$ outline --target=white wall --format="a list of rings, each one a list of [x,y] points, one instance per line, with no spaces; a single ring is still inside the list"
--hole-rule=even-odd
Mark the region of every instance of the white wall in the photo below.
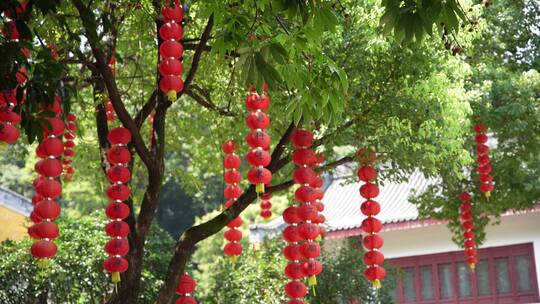
[[[419,255],[440,253],[461,250],[451,239],[451,234],[446,225],[435,225],[433,226],[385,232],[381,233],[384,238],[384,244],[382,251],[387,259]],[[533,243],[536,269],[536,273],[539,277],[538,281],[540,291],[540,212],[502,216],[500,225],[488,226],[486,230],[486,241],[480,248],[492,247],[526,243]]]

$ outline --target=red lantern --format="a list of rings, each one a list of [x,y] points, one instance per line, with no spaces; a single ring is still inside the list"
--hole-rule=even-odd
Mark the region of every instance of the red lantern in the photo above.
[[[297,224],[301,222],[301,219],[298,214],[298,210],[297,207],[293,206],[287,207],[284,211],[282,216],[284,220],[287,224]]]
[[[240,158],[234,153],[235,149],[234,142],[231,140],[227,140],[222,146],[222,151],[227,154],[224,159],[224,166],[227,170],[224,174],[224,179],[227,184],[224,190],[224,195],[228,200],[224,208],[230,208],[242,194],[242,189],[238,184],[241,180],[241,175],[238,170],[241,162]],[[225,246],[223,250],[225,255],[229,256],[229,259],[234,263],[242,251],[241,238],[242,240],[242,232],[238,229],[242,224],[242,219],[238,217],[231,221],[228,225],[229,230],[226,231],[224,236],[228,243]]]
[[[294,131],[291,137],[291,140],[293,144],[296,148],[306,148],[311,146],[313,142],[314,137],[312,133],[306,130],[299,129]]]
[[[57,202],[50,200],[51,201],[47,200],[46,201],[42,201],[36,204],[34,210],[37,216],[41,218],[45,218],[49,219],[54,220],[59,217],[61,211],[61,207],[59,206]]]
[[[111,144],[112,145],[127,145],[131,140],[131,132],[126,128],[122,127],[118,127],[110,130],[107,136],[108,140]]]
[[[378,202],[370,200],[363,202],[361,206],[361,211],[364,215],[369,216],[373,216],[377,215],[380,211],[380,205]]]
[[[293,263],[289,263],[286,267],[284,271],[286,276],[291,279],[296,280],[303,278],[305,276],[304,271],[303,264],[294,262]]]
[[[132,138],[131,133],[127,128],[121,127],[111,128],[107,137],[111,147],[107,152],[107,159],[112,166],[106,172],[107,177],[111,183],[106,192],[107,197],[112,201],[106,208],[105,212],[110,221],[105,228],[108,235],[113,238],[103,247],[110,257],[103,264],[105,270],[111,274],[111,278],[114,284],[117,284],[121,278],[120,274],[126,271],[129,266],[128,261],[123,256],[127,255],[130,249],[129,244],[126,238],[129,234],[130,230],[128,225],[123,220],[127,218],[130,214],[130,207],[122,201],[128,200],[131,195],[131,191],[127,183],[131,178],[131,174],[127,166],[131,159],[131,154],[127,146],[130,142]],[[111,104],[108,102],[106,107],[108,116],[114,117],[114,110]],[[114,71],[114,59],[111,67]]]
[[[51,240],[57,238],[59,233],[58,227],[56,223],[47,221],[43,221],[39,223],[38,223],[33,226],[33,231],[37,238],[42,239],[47,239]]]
[[[0,122],[0,141],[2,141],[8,144],[12,144],[16,142],[19,137],[19,130],[10,123],[6,123]]]
[[[464,242],[465,253],[471,270],[475,270],[476,258],[476,249],[475,251],[476,244],[475,239],[475,235],[473,231],[474,227],[473,221],[472,206],[470,202],[472,197],[466,192],[464,192],[459,195],[459,199],[461,202],[460,208],[461,212],[460,217],[463,230]]]
[[[51,241],[43,240],[39,240],[32,245],[31,249],[31,253],[35,258],[42,259],[48,259],[52,258],[56,255],[57,251],[57,246]]]
[[[288,283],[287,283],[284,288],[285,292],[289,297],[294,298],[301,298],[306,296],[307,292],[307,288],[302,282],[296,281],[292,281]]]
[[[171,102],[176,100],[177,94],[183,90],[184,84],[182,78],[183,66],[180,60],[184,53],[184,49],[180,41],[184,34],[183,28],[180,22],[183,18],[183,10],[179,3],[175,3],[174,7],[165,6],[162,10],[164,21],[159,30],[159,34],[162,41],[159,48],[161,59],[159,70],[162,77],[159,84],[161,90]]]
[[[377,197],[379,193],[379,189],[377,185],[373,184],[368,182],[362,186],[361,185],[360,192],[361,196],[367,199],[371,199]]]
[[[193,293],[196,287],[196,283],[192,277],[187,274],[182,274],[184,275],[180,275],[179,280],[178,286],[177,287],[176,292],[180,294],[189,294]]]
[[[365,165],[360,168],[357,173],[358,177],[361,181],[370,182],[376,179],[377,177],[377,172],[373,167]]]
[[[302,246],[297,244],[292,243],[288,245],[284,248],[283,253],[284,255],[287,260],[300,260],[304,258]]]
[[[492,169],[490,163],[490,159],[489,154],[490,148],[486,145],[488,138],[486,134],[487,130],[487,126],[483,124],[477,124],[474,129],[476,133],[475,140],[477,144],[476,147],[478,168],[480,184],[479,187],[480,192],[484,193],[485,196],[488,200],[491,194],[494,189],[493,178],[490,174]]]
[[[248,174],[248,181],[256,186],[256,191],[259,195],[265,192],[265,185],[270,184],[272,176],[271,172],[264,167],[268,166],[271,161],[271,157],[268,151],[270,143],[270,138],[266,132],[266,128],[270,125],[270,120],[265,112],[269,106],[270,100],[266,94],[266,89],[260,97],[253,88],[246,100],[246,106],[250,112],[246,120],[246,124],[251,130],[250,134],[246,137],[246,142],[252,149],[245,158],[252,167]],[[268,211],[260,214],[268,215]]]
[[[364,255],[363,261],[368,267],[363,274],[367,280],[371,281],[374,288],[381,288],[381,282],[385,277],[386,273],[382,265],[384,262],[384,255],[379,251],[383,244],[383,240],[381,236],[377,235],[382,229],[383,225],[381,221],[374,217],[380,212],[380,204],[372,199],[379,195],[379,189],[376,184],[377,172],[373,165],[377,158],[375,154],[366,149],[360,149],[357,153],[358,160],[362,166],[358,169],[357,174],[358,178],[365,183],[360,188],[360,195],[367,199],[361,205],[361,212],[368,217],[362,221],[361,228],[367,235],[363,238],[363,244],[367,251]]]
[[[75,154],[75,140],[74,142],[75,136],[75,131],[77,130],[77,126],[75,122],[77,118],[74,113],[69,113],[66,117],[66,128],[67,130],[65,134],[70,134],[66,138],[66,142],[64,146],[65,147],[64,152],[64,159],[69,162]],[[73,174],[74,170],[68,163],[64,167],[64,181],[68,182],[73,178]],[[55,105],[57,103],[55,100]]]
[[[374,234],[372,235],[368,235],[363,238],[362,242],[364,247],[369,250],[378,249],[379,249],[383,246],[384,242],[383,238],[381,236]]]
[[[107,242],[107,243],[104,248],[107,253],[111,256],[117,256],[115,255],[124,256],[129,252],[129,244],[127,240],[125,239],[112,239]]]
[[[122,221],[111,221],[106,225],[105,230],[108,236],[113,237],[118,237],[123,238],[128,236],[130,231],[129,225],[126,223]]]

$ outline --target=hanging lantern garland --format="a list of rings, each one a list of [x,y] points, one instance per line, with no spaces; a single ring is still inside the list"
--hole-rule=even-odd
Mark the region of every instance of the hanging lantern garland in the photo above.
[[[316,285],[316,276],[322,272],[322,263],[316,259],[320,256],[320,245],[316,241],[320,235],[318,223],[319,215],[315,201],[322,199],[322,191],[313,186],[319,186],[319,177],[311,167],[317,163],[317,156],[310,148],[313,141],[313,134],[306,130],[299,129],[294,131],[291,138],[292,142],[296,149],[293,155],[293,161],[297,166],[293,180],[301,186],[295,192],[295,200],[299,203],[298,208],[298,216],[302,222],[299,226],[301,236],[304,241],[301,245],[302,254],[306,260],[303,262],[303,271],[308,280],[308,285],[312,286]]]
[[[361,166],[357,172],[358,178],[365,183],[360,188],[360,195],[367,200],[361,204],[361,212],[368,217],[362,221],[361,228],[367,235],[363,238],[363,243],[367,251],[364,255],[364,263],[368,266],[364,273],[366,279],[372,282],[372,286],[377,289],[381,287],[381,281],[385,279],[386,275],[386,270],[381,266],[384,262],[384,255],[380,252],[383,242],[382,237],[378,235],[383,226],[382,222],[375,217],[380,211],[380,204],[372,199],[377,197],[379,193],[379,188],[376,183],[377,176],[377,172],[373,165],[376,160],[376,154],[370,153],[363,149],[360,149],[357,154]]]
[[[252,131],[246,136],[246,142],[251,149],[246,158],[248,162],[252,167],[247,176],[250,183],[255,185],[257,194],[259,195],[265,192],[265,186],[270,184],[272,177],[272,173],[264,167],[269,165],[271,161],[271,157],[269,153],[270,137],[265,131],[271,121],[265,112],[268,108],[270,104],[270,100],[266,93],[266,88],[262,95],[258,95],[253,87],[246,99],[247,110],[251,111],[245,122]]]
[[[309,185],[314,188],[317,193],[317,198],[312,204],[316,208],[318,213],[316,221],[313,222],[318,225],[320,236],[324,236],[325,231],[323,225],[325,223],[326,219],[322,213],[325,207],[322,201],[323,197],[324,197],[324,193],[321,189],[324,183],[323,178],[319,175],[317,175],[316,179]],[[323,155],[317,154],[315,160],[315,165],[320,167],[324,160]]]
[[[224,180],[227,184],[224,191],[224,195],[227,199],[225,206],[226,209],[230,208],[242,194],[242,190],[239,184],[242,178],[241,173],[237,170],[240,168],[241,160],[235,153],[235,148],[233,140],[227,140],[222,146],[222,150],[226,155],[224,159],[224,166],[226,170],[224,173]],[[242,237],[242,233],[239,229],[243,222],[240,216],[239,216],[227,225],[229,229],[225,232],[224,237],[228,242],[224,247],[224,252],[230,259],[233,263],[236,262],[237,258],[242,252],[242,246],[241,241]]]
[[[308,282],[311,285],[316,283],[315,276],[323,270],[315,259],[318,250],[320,255],[320,248],[316,242],[314,242],[318,235],[318,227],[310,221],[317,218],[316,209],[311,203],[315,198],[315,190],[309,186],[316,180],[316,172],[309,166],[315,163],[315,154],[309,148],[313,141],[313,135],[309,132],[305,130],[295,130],[291,136],[291,140],[296,149],[293,155],[293,161],[297,166],[292,179],[301,186],[295,192],[295,199],[299,204],[290,206],[284,211],[283,216],[284,221],[289,225],[283,232],[283,238],[288,244],[284,250],[284,256],[288,260],[288,264],[285,269],[285,274],[291,281],[286,284],[284,289],[287,296],[291,298],[288,303],[305,303],[303,300],[307,293],[307,288],[301,280],[305,277],[309,277]]]
[[[187,274],[180,275],[178,285],[176,291],[180,297],[176,300],[175,304],[197,304],[196,300],[192,296],[193,293],[196,287],[196,283],[192,277],[186,273]]]
[[[489,154],[490,149],[487,145],[488,137],[486,134],[487,130],[487,126],[480,124],[476,124],[475,129],[476,137],[475,135],[477,157],[478,169],[480,184],[479,188],[480,192],[484,193],[485,197],[489,199],[491,193],[494,189],[493,178],[491,174],[492,168],[490,163],[490,159]]]
[[[38,260],[38,267],[45,267],[49,259],[53,258],[57,252],[57,247],[53,241],[58,237],[59,233],[58,227],[54,220],[58,218],[60,214],[60,205],[56,202],[62,191],[62,186],[59,180],[63,168],[60,159],[64,150],[64,145],[61,139],[65,126],[63,120],[59,118],[62,114],[61,98],[56,97],[52,105],[41,105],[41,112],[54,112],[55,117],[40,116],[42,120],[46,120],[48,124],[42,123],[43,141],[37,146],[36,153],[40,160],[36,163],[35,169],[39,176],[33,182],[36,192],[32,200],[34,208],[29,218],[35,223],[28,229],[28,233],[35,241],[31,248],[31,254]]]
[[[18,105],[16,95],[17,89],[0,92],[0,141],[9,144],[14,144],[20,136],[20,130],[15,126],[21,122],[21,117],[19,113],[14,112],[14,108]],[[17,41],[21,38],[17,29],[15,20],[17,16],[25,12],[27,4],[26,2],[21,2],[15,11],[14,19],[11,12],[6,10],[4,14],[9,19],[2,29],[2,33],[7,40]],[[22,86],[27,79],[27,73],[25,67],[20,67],[15,76],[18,84],[17,87]],[[27,58],[29,57],[29,50],[22,48],[20,50],[23,55]],[[25,92],[23,92],[23,101],[25,98]]]
[[[105,211],[110,221],[105,228],[106,232],[111,238],[106,244],[104,248],[109,255],[103,264],[104,269],[111,274],[112,282],[116,285],[120,280],[120,274],[126,271],[129,266],[128,262],[124,257],[129,251],[129,244],[127,238],[130,232],[128,224],[123,221],[131,212],[129,206],[124,201],[128,200],[131,194],[128,184],[131,179],[131,173],[128,166],[131,159],[131,153],[127,147],[131,140],[131,134],[129,130],[123,127],[117,127],[110,130],[107,137],[111,147],[107,152],[107,161],[111,165],[107,170],[107,177],[111,184],[105,193],[110,200],[110,202]],[[114,115],[114,110],[111,115]]]
[[[65,141],[64,146],[64,154],[63,152],[64,157],[63,162],[64,168],[64,181],[68,182],[72,180],[74,169],[72,165],[72,159],[75,154],[75,144],[74,140],[77,127],[76,122],[76,118],[75,114],[71,113],[66,116],[66,131],[64,134]]]
[[[471,199],[472,198],[470,194],[466,192],[464,192],[459,195],[459,200],[461,201],[460,210],[460,215],[461,223],[463,230],[464,244],[465,252],[470,269],[474,271],[477,261],[476,252],[476,244],[475,239],[473,217]]]
[[[183,67],[181,60],[184,50],[182,45],[179,41],[184,36],[184,31],[181,23],[184,16],[184,11],[178,0],[174,0],[174,7],[169,7],[169,1],[166,1],[166,5],[162,8],[162,13],[164,24],[160,27],[159,32],[160,38],[163,40],[159,48],[161,59],[159,66],[159,71],[162,77],[159,84],[161,91],[166,94],[167,98],[171,101],[175,101],[178,93],[182,91],[184,84],[182,79]]]

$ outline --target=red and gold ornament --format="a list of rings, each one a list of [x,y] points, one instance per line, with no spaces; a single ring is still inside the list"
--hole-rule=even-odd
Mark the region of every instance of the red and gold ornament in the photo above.
[[[58,237],[59,233],[58,227],[54,220],[60,216],[61,209],[57,201],[62,191],[62,186],[59,180],[62,173],[62,164],[60,158],[64,149],[64,145],[62,141],[62,134],[64,130],[64,122],[59,118],[62,114],[62,101],[58,96],[54,101],[52,105],[41,104],[41,110],[51,112],[56,116],[52,117],[41,116],[42,119],[52,122],[50,126],[42,123],[42,129],[44,140],[37,146],[36,153],[41,159],[35,164],[35,169],[39,176],[33,182],[36,192],[32,200],[35,209],[31,213],[30,218],[34,224],[28,230],[28,234],[36,240],[32,246],[31,253],[38,261],[39,267],[45,267],[49,259],[53,258],[56,254],[57,250],[54,240]]]
[[[256,190],[257,194],[261,194],[265,192],[265,185],[271,184],[272,174],[266,167],[271,163],[271,157],[268,151],[269,150],[270,138],[266,132],[267,127],[269,126],[270,120],[266,112],[270,104],[270,100],[266,93],[266,85],[263,94],[259,95],[253,87],[246,99],[246,108],[250,111],[246,120],[246,124],[252,130],[246,138],[246,142],[251,149],[246,157],[247,161],[252,167],[247,176],[250,183],[256,186]]]
[[[65,141],[64,146],[64,157],[63,161],[64,169],[63,167],[64,173],[64,181],[71,181],[73,176],[74,170],[72,163],[72,159],[75,154],[74,150],[75,146],[75,142],[74,141],[77,127],[76,122],[76,115],[70,112],[66,117],[66,122],[65,120],[66,127],[66,131],[64,134]]]
[[[131,211],[129,207],[124,201],[128,200],[131,195],[129,184],[131,177],[131,173],[129,169],[129,163],[131,160],[131,153],[127,147],[131,140],[131,133],[127,128],[121,127],[115,127],[110,130],[107,137],[111,147],[106,154],[107,161],[109,166],[106,172],[110,185],[106,190],[106,194],[110,202],[104,211],[109,219],[109,223],[105,229],[107,233],[111,238],[106,244],[104,248],[109,256],[103,263],[104,269],[111,274],[112,281],[116,285],[120,280],[120,274],[124,272],[128,269],[129,265],[128,261],[124,257],[129,251],[129,244],[127,237],[129,234],[129,225],[123,221],[129,216]],[[111,117],[115,117],[114,110],[110,109],[112,113]]]
[[[464,192],[459,195],[459,200],[461,201],[460,208],[460,219],[463,231],[464,243],[465,252],[467,261],[471,270],[474,271],[477,262],[476,251],[476,244],[475,240],[473,216],[472,210],[472,206],[471,201],[472,197],[468,192]]]
[[[361,212],[368,217],[362,221],[361,228],[366,235],[363,240],[363,244],[367,251],[364,255],[364,262],[367,267],[364,273],[365,278],[372,282],[372,286],[377,289],[381,287],[381,281],[385,279],[386,275],[386,270],[381,266],[384,262],[384,255],[380,252],[383,242],[382,237],[378,235],[382,228],[382,222],[375,217],[380,211],[380,204],[374,200],[379,195],[379,189],[376,183],[377,177],[377,171],[374,166],[376,159],[376,155],[361,148],[357,154],[359,160],[360,166],[357,172],[358,179],[365,183],[360,188],[360,195],[367,200],[361,204]]]
[[[192,277],[186,273],[179,276],[177,289],[176,287],[176,292],[179,296],[175,303],[176,304],[197,304],[197,302],[192,295],[196,287],[196,283]]]
[[[184,32],[182,22],[184,15],[183,9],[178,0],[175,0],[172,7],[169,6],[169,1],[167,0],[165,5],[162,10],[163,22],[159,30],[159,35],[162,41],[159,48],[160,57],[159,72],[161,76],[159,86],[162,92],[166,94],[167,98],[171,101],[175,101],[178,93],[182,91],[184,84],[182,78],[183,69],[182,58],[184,51],[183,45],[179,41],[183,38]]]
[[[476,135],[475,138],[479,178],[480,183],[479,190],[489,199],[493,190],[494,190],[493,177],[491,173],[492,168],[491,167],[489,153],[490,149],[487,143],[488,139],[487,132],[487,126],[483,124],[478,124],[474,127]]]
[[[238,170],[241,164],[241,160],[235,153],[235,146],[233,140],[227,140],[222,146],[222,150],[225,154],[224,163],[225,170],[224,175],[224,180],[227,185],[224,190],[224,194],[227,199],[225,206],[226,209],[230,208],[242,194],[242,190],[239,184],[242,178],[241,174]],[[236,262],[237,258],[242,252],[242,246],[241,242],[242,236],[242,232],[238,229],[242,224],[242,218],[239,216],[227,225],[228,229],[224,235],[227,243],[224,247],[224,252],[230,259],[233,263]]]
[[[18,84],[16,89],[0,91],[0,142],[3,142],[7,144],[14,144],[20,136],[20,132],[17,126],[21,120],[21,115],[14,110],[18,103],[16,96],[17,89],[25,83],[28,78],[27,72],[25,67],[21,65],[15,76]],[[16,20],[26,12],[27,6],[27,1],[21,1],[13,11],[9,10],[4,11],[7,21],[1,31],[2,35],[7,39],[15,41],[20,41],[20,36],[16,26]],[[20,51],[27,59],[29,56],[29,50],[21,47]],[[26,95],[26,91],[23,91],[21,103],[25,100]]]

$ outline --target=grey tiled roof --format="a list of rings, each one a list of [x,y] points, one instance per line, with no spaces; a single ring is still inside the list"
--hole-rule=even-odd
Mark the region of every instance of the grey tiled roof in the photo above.
[[[361,213],[360,206],[364,199],[359,195],[360,182],[346,183],[344,178],[336,178],[327,182],[323,203],[325,206],[323,213],[326,218],[325,227],[327,231],[335,231],[359,228],[366,216]],[[416,171],[409,176],[408,181],[400,183],[394,182],[386,182],[380,186],[380,194],[376,199],[381,205],[381,213],[376,217],[384,223],[394,223],[414,220],[418,219],[418,211],[416,207],[409,202],[409,197],[414,194],[422,193],[435,180],[427,179],[420,171]],[[257,242],[261,241],[263,237],[275,234],[284,229],[285,225],[282,218],[279,217],[266,224],[250,225],[250,238],[253,242]],[[343,171],[351,172],[349,168]]]
[[[326,227],[327,231],[345,230],[358,228],[365,217],[360,210],[360,206],[364,199],[360,197],[359,190],[362,183],[358,182],[344,185],[342,180],[334,180],[325,193],[323,201],[325,205],[325,209],[323,213],[326,218]],[[416,207],[408,201],[411,194],[424,192],[430,183],[420,172],[416,171],[409,177],[408,182],[399,183],[393,182],[386,182],[380,186],[380,194],[376,199],[381,205],[381,211],[377,217],[384,223],[393,223],[418,219],[418,212]]]
[[[29,216],[33,208],[31,201],[25,197],[15,192],[1,186],[0,187],[0,205],[11,210],[27,217]]]

